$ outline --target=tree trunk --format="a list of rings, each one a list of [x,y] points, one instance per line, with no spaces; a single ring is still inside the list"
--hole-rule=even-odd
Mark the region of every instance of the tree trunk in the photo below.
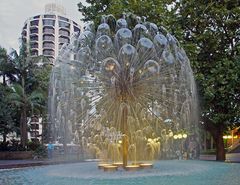
[[[216,160],[219,161],[225,161],[225,152],[223,138],[223,124],[220,123],[216,124],[215,124],[211,122],[205,122],[205,129],[210,132],[213,137],[216,144]]]
[[[226,158],[225,153],[224,145],[223,136],[223,130],[222,126],[219,126],[217,132],[215,139],[216,145],[216,160],[219,161],[225,161]]]
[[[3,135],[3,143],[6,143],[7,133],[4,132]]]
[[[3,86],[6,86],[6,77],[4,73],[3,76]]]
[[[20,124],[21,141],[21,143],[23,146],[24,147],[26,146],[28,138],[27,133],[27,121],[26,108],[27,107],[23,106],[21,115]]]
[[[22,77],[21,82],[22,88],[23,90],[22,95],[24,99],[23,100],[23,105],[21,114],[20,127],[21,139],[21,143],[23,146],[24,148],[26,145],[28,140],[27,129],[27,104],[25,92],[25,84],[26,74],[22,74]]]

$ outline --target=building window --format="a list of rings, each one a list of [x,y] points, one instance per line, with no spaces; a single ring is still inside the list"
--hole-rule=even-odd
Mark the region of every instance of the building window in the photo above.
[[[36,15],[38,16],[34,16],[33,19],[37,19],[40,18],[40,15]]]
[[[54,51],[49,49],[44,49],[43,51],[43,55],[54,55]]]
[[[28,31],[24,30],[23,29],[22,36],[27,36],[27,32]]]
[[[23,43],[26,43],[27,41],[27,39],[26,38],[22,38]]]
[[[61,16],[58,16],[59,19],[64,21],[69,22],[69,19],[66,18]]]
[[[44,18],[50,18],[55,19],[57,17],[55,15],[51,15],[48,14],[44,15]]]
[[[37,116],[33,116],[32,118],[31,116],[31,122],[39,122],[39,118]]]
[[[59,35],[67,36],[71,36],[70,35],[69,31],[65,30],[59,30]]]
[[[33,20],[35,21],[31,21],[30,24],[32,26],[38,26],[39,22],[39,20]]]
[[[43,25],[46,26],[54,26],[55,24],[55,20],[45,19],[43,21]]]
[[[39,130],[39,124],[31,124],[30,127],[32,130]]]
[[[23,28],[24,29],[26,29],[27,28],[27,24],[25,24]]]
[[[36,35],[32,35],[34,36],[30,36],[30,41],[38,41],[38,36]]]
[[[50,48],[54,49],[55,47],[54,43],[50,42],[44,42],[43,45],[44,48]]]
[[[74,32],[80,32],[80,29],[78,27],[74,26]]]
[[[54,60],[54,56],[48,56],[48,58],[53,64]]]
[[[44,41],[47,40],[54,41],[55,39],[53,35],[43,35],[43,39]]]
[[[37,131],[31,131],[30,134],[31,137],[38,137],[39,136],[39,132]]]
[[[59,27],[66,28],[70,29],[68,28],[70,28],[70,24],[65,22],[59,21]]]
[[[44,27],[43,29],[43,33],[50,33],[54,34],[55,33],[54,28],[50,27]]]
[[[32,29],[30,29],[30,34],[37,33],[38,33],[38,29],[36,28]]]
[[[38,56],[38,51],[37,50],[33,50],[32,52],[31,50],[31,55],[34,56]]]
[[[38,43],[34,42],[35,43],[31,43],[30,45],[32,49],[37,48],[38,48]]]
[[[70,43],[69,38],[60,37],[59,40],[60,43],[69,43],[69,41]]]

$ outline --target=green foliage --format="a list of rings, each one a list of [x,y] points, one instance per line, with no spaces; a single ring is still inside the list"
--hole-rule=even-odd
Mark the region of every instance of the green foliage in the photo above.
[[[47,147],[43,145],[39,145],[34,151],[34,156],[38,158],[38,159],[41,158],[39,159],[43,158],[47,158],[47,154],[48,156],[47,151]]]
[[[223,1],[205,1],[183,0],[179,1],[169,0],[156,1],[152,0],[150,1],[142,0],[138,1],[134,0],[120,0],[114,1],[108,0],[99,2],[95,0],[87,0],[90,6],[85,6],[81,3],[78,4],[79,10],[84,16],[84,20],[92,20],[96,22],[102,14],[112,14],[117,17],[121,16],[122,12],[131,12],[137,15],[146,17],[148,21],[154,22],[159,26],[162,24],[168,28],[178,39],[186,51],[191,61],[200,92],[202,113],[203,117],[211,120],[211,122],[218,124],[239,122],[240,96],[240,62],[239,57],[240,41],[240,31],[239,27],[240,17],[240,2],[235,0],[231,1],[227,0]]]
[[[230,126],[229,123],[239,123],[240,119],[239,115],[240,105],[240,76],[239,39],[240,5],[238,1],[203,1],[184,0],[177,2],[175,7],[171,13],[176,15],[176,19],[172,19],[172,29],[177,27],[181,30],[178,35],[183,42],[183,45],[190,46],[185,48],[188,54],[193,66],[201,97],[202,97],[202,116],[205,121],[209,119],[211,123],[227,126]]]
[[[85,0],[88,4],[88,6],[86,6],[82,3],[81,2],[78,4],[79,10],[83,15],[84,16],[83,20],[86,21],[93,21],[99,23],[100,20],[102,15],[106,15],[111,14],[118,18],[120,18],[121,17],[123,13],[132,13],[137,15],[141,17],[145,16],[148,20],[153,22],[159,25],[162,23],[168,22],[165,16],[164,17],[165,13],[168,13],[167,5],[169,2],[169,0],[164,0],[160,1],[156,0],[148,1],[150,0],[105,0],[101,1],[95,0]]]
[[[1,47],[0,48],[0,77],[2,77],[3,81],[3,85],[5,86],[7,85],[7,81],[11,83],[12,82],[16,81],[15,72],[14,66],[10,58],[7,53],[6,49],[5,49]]]
[[[185,50],[191,62],[197,83],[199,91],[201,110],[200,115],[205,124],[206,129],[208,129],[214,137],[217,144],[217,159],[224,160],[224,147],[222,139],[222,134],[224,129],[240,125],[240,26],[240,2],[237,0],[208,1],[202,0],[197,1],[195,0],[164,0],[158,1],[152,0],[148,1],[142,0],[119,0],[115,1],[109,0],[102,1],[92,0],[87,0],[90,6],[85,6],[81,3],[78,4],[79,10],[83,15],[85,20],[99,21],[99,16],[106,14],[112,14],[118,18],[122,12],[131,12],[137,15],[146,17],[148,21],[155,22],[158,26],[163,25],[177,38]]]
[[[49,78],[51,69],[50,61],[46,57],[42,56],[31,56],[25,44],[22,44],[19,53],[15,50],[12,50],[9,56],[4,48],[0,48],[0,76],[3,76],[3,86],[10,86],[11,88],[8,92],[4,94],[4,99],[9,102],[4,104],[2,113],[2,120],[10,120],[14,120],[14,123],[20,123],[20,130],[21,134],[25,137],[20,139],[25,140],[22,145],[26,145],[27,131],[27,117],[34,115],[32,114],[41,115],[46,114],[46,110]],[[15,113],[13,117],[9,117],[11,113],[5,106],[10,106]],[[10,126],[11,124],[5,121],[4,124]],[[6,112],[9,114],[5,114],[4,111]]]
[[[6,98],[8,93],[10,92],[10,88],[6,87],[8,86],[2,86],[4,85],[0,84],[0,135],[1,133],[4,137],[10,132],[12,132],[17,130],[14,119],[15,113],[15,109],[12,107],[8,98]],[[4,139],[5,140],[7,138],[4,138]]]

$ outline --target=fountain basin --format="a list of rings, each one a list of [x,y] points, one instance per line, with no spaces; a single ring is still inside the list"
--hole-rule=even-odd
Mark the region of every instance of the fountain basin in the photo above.
[[[118,169],[118,167],[113,165],[107,165],[103,167],[104,171],[107,172],[111,172],[119,170]]]
[[[140,167],[139,165],[138,165],[127,165],[127,166],[123,168],[127,171],[136,171],[141,168]]]
[[[141,169],[149,169],[153,168],[153,164],[149,163],[143,163],[139,165]]]
[[[50,184],[65,185],[67,184],[72,185],[77,185],[81,184],[86,185],[104,185],[108,184],[115,185],[144,185],[148,184],[155,185],[177,185],[181,184],[188,185],[207,185],[205,184],[214,185],[239,185],[240,179],[239,173],[240,169],[240,163],[227,163],[203,161],[185,160],[172,160],[170,161],[158,161],[154,164],[154,168],[145,170],[139,170],[132,172],[121,170],[107,173],[96,168],[97,164],[96,162],[89,162],[55,165],[17,169],[5,170],[0,170],[0,184],[15,185],[15,184],[34,185]]]

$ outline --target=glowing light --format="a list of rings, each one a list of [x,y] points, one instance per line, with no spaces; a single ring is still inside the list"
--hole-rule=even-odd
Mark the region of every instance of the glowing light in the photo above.
[[[173,137],[174,139],[178,139],[178,135],[174,135]]]
[[[182,136],[183,138],[187,138],[187,134],[183,134]]]
[[[183,138],[183,135],[182,134],[178,134],[178,138],[181,139]]]
[[[122,140],[119,140],[118,143],[121,144],[122,142]]]
[[[152,139],[150,138],[148,138],[148,142],[152,142]]]
[[[112,64],[107,65],[105,68],[107,71],[113,71],[114,67],[114,65]]]

